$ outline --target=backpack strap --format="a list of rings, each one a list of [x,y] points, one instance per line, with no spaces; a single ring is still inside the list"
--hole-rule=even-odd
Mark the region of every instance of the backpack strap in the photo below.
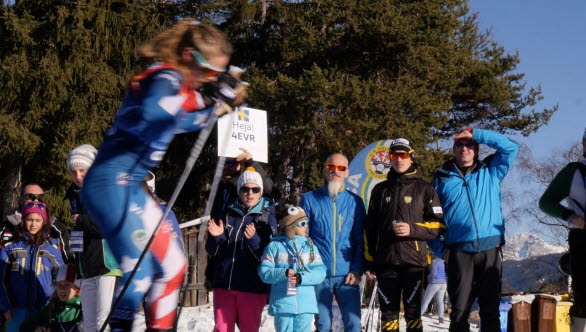
[[[141,82],[142,81],[159,71],[167,69],[178,70],[177,68],[165,63],[159,62],[150,66],[140,73],[134,76],[128,86],[128,89],[136,96],[141,96],[142,93]],[[189,87],[186,82],[183,82],[179,90],[178,94],[187,97],[181,107],[181,108],[187,112],[193,112],[206,107],[206,103],[199,93]]]

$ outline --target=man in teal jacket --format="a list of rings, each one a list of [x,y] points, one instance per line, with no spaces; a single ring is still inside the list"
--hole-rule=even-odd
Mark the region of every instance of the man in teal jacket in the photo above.
[[[304,195],[300,203],[301,208],[305,211],[310,221],[309,226],[309,234],[319,251],[327,270],[325,281],[315,287],[319,313],[316,317],[316,331],[321,332],[331,332],[332,303],[333,295],[335,291],[342,315],[345,332],[357,332],[361,330],[360,321],[360,294],[358,285],[362,275],[363,241],[365,210],[364,203],[359,196],[344,189],[344,179],[348,177],[348,160],[343,154],[337,153],[328,157],[324,166],[324,175],[327,181],[323,186]]]
[[[500,184],[511,167],[518,150],[518,145],[504,136],[492,131],[477,129],[467,129],[462,131],[455,137],[454,146],[455,159],[448,161],[436,172],[433,183],[443,207],[444,219],[447,229],[442,240],[436,240],[430,244],[435,254],[448,259],[448,292],[452,305],[450,331],[469,331],[468,318],[471,306],[477,296],[480,310],[481,331],[500,331],[499,307],[501,284],[502,258],[501,247],[504,243],[504,220],[501,208],[501,197]],[[478,156],[479,144],[484,144],[497,151],[481,161]]]

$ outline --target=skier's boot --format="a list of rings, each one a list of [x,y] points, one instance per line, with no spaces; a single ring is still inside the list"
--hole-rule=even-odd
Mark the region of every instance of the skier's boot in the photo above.
[[[133,320],[126,320],[112,317],[109,322],[110,328],[111,328],[111,332],[129,332],[132,330]]]

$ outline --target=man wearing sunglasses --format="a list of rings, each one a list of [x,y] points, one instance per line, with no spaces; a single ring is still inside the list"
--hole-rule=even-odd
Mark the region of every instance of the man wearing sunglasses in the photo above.
[[[399,318],[401,297],[403,300],[404,314],[408,332],[423,332],[420,309],[424,270],[427,265],[427,247],[425,241],[435,239],[445,228],[442,222],[443,214],[438,195],[432,186],[423,180],[421,172],[414,159],[414,151],[409,141],[399,137],[390,144],[391,167],[386,180],[376,185],[372,190],[365,225],[366,243],[365,258],[366,256],[365,273],[370,280],[377,279],[379,288],[379,302],[381,306],[382,331],[399,331]],[[439,313],[442,318],[444,313]]]
[[[433,184],[439,195],[444,211],[444,219],[447,229],[442,241],[436,240],[430,244],[436,256],[443,257],[448,260],[447,268],[448,292],[452,306],[450,331],[469,331],[468,319],[472,303],[478,298],[481,322],[481,331],[500,331],[499,310],[501,283],[502,259],[501,247],[504,243],[504,220],[501,208],[501,197],[500,184],[508,172],[517,154],[518,145],[503,135],[492,131],[477,129],[465,129],[455,136],[453,147],[455,158],[445,163],[435,174]],[[484,144],[497,151],[483,160],[479,158],[479,144]]]
[[[15,228],[21,221],[21,208],[24,204],[35,201],[44,202],[44,191],[38,184],[32,183],[23,186],[18,204],[18,208],[14,214],[7,216],[7,221],[0,227],[0,247],[6,242],[11,241],[16,234],[15,232]],[[58,240],[62,256],[65,261],[68,261],[71,256],[69,250],[69,233],[65,224],[58,221],[56,217],[51,215],[50,237]]]
[[[586,252],[586,233],[584,220],[586,207],[586,129],[583,138],[583,159],[577,162],[572,162],[567,165],[557,174],[543,194],[539,202],[539,206],[542,211],[553,217],[566,221],[570,230],[568,236],[570,263],[570,271],[574,301],[570,311],[572,332],[586,330],[586,266],[583,262]],[[560,203],[566,199],[566,206]]]
[[[334,291],[341,311],[345,331],[356,332],[361,331],[360,320],[360,294],[358,285],[361,279],[362,272],[363,246],[363,224],[365,213],[364,203],[360,197],[344,188],[344,180],[349,176],[348,165],[348,160],[342,153],[337,153],[328,157],[324,165],[323,173],[326,181],[322,187],[307,193],[301,199],[300,206],[307,214],[309,221],[309,235],[317,247],[327,268],[326,279],[320,284],[315,286],[319,312],[316,318],[316,331],[331,331],[332,303]]]

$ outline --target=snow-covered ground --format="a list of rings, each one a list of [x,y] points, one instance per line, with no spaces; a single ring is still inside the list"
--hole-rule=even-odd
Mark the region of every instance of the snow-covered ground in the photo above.
[[[183,308],[179,322],[177,331],[182,332],[207,332],[212,331],[214,322],[212,304],[195,307],[187,307]],[[422,319],[425,332],[448,331],[449,327],[449,318],[446,317],[443,324],[439,324],[436,316],[432,317],[424,315]],[[261,324],[260,332],[274,332],[275,330],[272,316],[267,313],[268,306],[266,306],[263,312]],[[334,331],[342,332],[341,319],[339,313],[334,305]],[[144,323],[144,316],[138,315],[133,331],[137,332],[141,332],[145,330]],[[477,324],[471,324],[471,331],[475,332],[479,330]],[[400,330],[405,331],[405,322],[402,318]],[[362,313],[363,319],[366,317],[367,309],[363,308]],[[375,310],[375,317],[378,317],[378,310]],[[371,331],[375,331],[373,328]]]
[[[525,233],[514,235],[508,239],[504,251],[506,261],[503,267],[503,279],[504,283],[508,282],[517,289],[524,290],[535,289],[535,278],[539,278],[543,274],[553,274],[544,268],[549,267],[555,269],[555,263],[545,264],[538,259],[555,255],[559,255],[567,250],[565,247],[551,245],[542,240],[536,234]],[[178,331],[186,331],[205,332],[212,331],[214,322],[212,304],[196,307],[187,307],[183,309],[179,322]],[[448,331],[449,327],[449,320],[446,316],[443,324],[439,324],[437,317],[423,316],[422,318],[425,332]],[[273,318],[267,314],[268,307],[264,309],[260,332],[274,332]],[[336,312],[336,306],[334,306],[334,332],[342,331],[341,317]],[[138,315],[133,331],[140,332],[145,330],[143,315]],[[479,331],[478,324],[471,323],[471,328],[473,332]],[[405,331],[405,321],[401,319],[401,330]],[[364,308],[362,313],[364,326],[364,318],[368,310]],[[538,260],[535,264],[531,264],[530,259]],[[374,317],[379,317],[377,310]],[[528,278],[528,282],[521,278]]]

